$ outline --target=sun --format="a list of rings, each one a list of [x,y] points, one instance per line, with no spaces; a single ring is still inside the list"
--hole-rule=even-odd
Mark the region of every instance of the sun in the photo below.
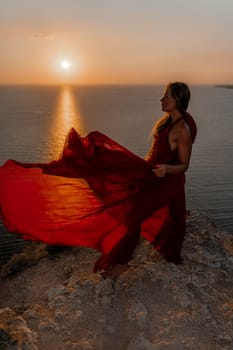
[[[71,63],[67,60],[62,60],[60,63],[61,68],[65,69],[63,70],[67,70],[71,67]]]
[[[51,63],[51,67],[58,80],[60,80],[67,83],[67,82],[76,81],[76,78],[80,80],[80,76],[82,72],[83,66],[80,61],[80,57],[73,55],[73,57],[70,56],[72,55],[66,56],[60,55],[56,57],[55,56]]]

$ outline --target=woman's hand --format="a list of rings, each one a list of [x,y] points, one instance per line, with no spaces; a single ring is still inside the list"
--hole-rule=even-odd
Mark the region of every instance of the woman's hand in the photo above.
[[[152,170],[157,177],[164,177],[167,173],[167,165],[165,164],[160,164],[162,165],[157,165],[157,167],[156,168]]]

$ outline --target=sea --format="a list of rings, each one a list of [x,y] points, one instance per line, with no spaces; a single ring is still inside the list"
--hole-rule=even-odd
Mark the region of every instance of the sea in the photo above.
[[[164,91],[164,86],[156,85],[137,85],[57,86],[1,85],[0,93],[0,166],[8,159],[13,159],[24,162],[47,162],[56,159],[60,156],[68,131],[73,127],[83,136],[94,130],[98,130],[112,138],[141,157],[145,156],[151,144],[151,129],[156,120],[162,115],[160,100]],[[233,232],[233,87],[202,85],[192,85],[191,90],[191,99],[189,111],[195,119],[198,127],[196,142],[193,146],[191,162],[186,178],[187,209],[205,212],[219,229]],[[0,252],[3,259],[13,251],[21,248],[22,242],[17,235],[9,234],[3,224],[0,222]]]

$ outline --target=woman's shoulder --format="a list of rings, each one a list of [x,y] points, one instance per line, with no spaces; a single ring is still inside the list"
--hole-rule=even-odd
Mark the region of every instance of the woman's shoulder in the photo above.
[[[196,136],[197,132],[197,128],[196,123],[192,116],[188,113],[186,112],[183,117],[178,120],[177,121],[173,126],[171,130],[171,136],[175,138],[185,138],[187,139],[191,137],[192,144],[193,143],[194,143]]]
[[[170,132],[174,133],[175,132],[179,132],[187,130],[188,132],[189,128],[189,124],[187,120],[186,121],[185,117],[180,117],[180,118],[176,120],[171,124],[169,128]]]
[[[177,139],[189,139],[191,138],[191,134],[190,127],[188,123],[185,119],[186,118],[183,118],[178,121],[177,122],[173,127],[170,132],[170,135]]]

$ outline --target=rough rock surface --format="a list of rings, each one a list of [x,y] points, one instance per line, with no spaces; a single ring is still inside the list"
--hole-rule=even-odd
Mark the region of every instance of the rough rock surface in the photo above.
[[[98,255],[95,251],[83,248],[72,248],[53,254],[45,254],[46,247],[42,250],[43,245],[39,245],[40,254],[36,253],[38,263],[20,270],[8,263],[2,270],[0,293],[0,349],[39,350],[211,350],[233,350],[233,234],[219,231],[204,214],[193,213],[187,218],[188,228],[183,251],[184,262],[181,266],[169,263],[160,258],[146,241],[142,240],[136,251],[129,270],[113,281],[92,273],[92,266]],[[30,250],[36,249],[34,244]]]

